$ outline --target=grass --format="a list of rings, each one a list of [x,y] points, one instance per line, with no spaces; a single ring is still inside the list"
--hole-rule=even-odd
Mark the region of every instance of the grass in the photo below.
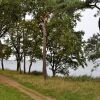
[[[14,88],[6,86],[5,85],[0,83],[0,100],[33,100],[31,99],[27,96],[19,92],[19,91]]]
[[[60,78],[57,77],[53,78],[48,78],[47,82],[46,80],[45,82],[43,78],[41,75],[35,76],[37,75],[28,75],[20,74],[14,71],[9,71],[5,70],[7,71],[0,71],[0,73],[5,74],[14,79],[18,81],[25,86],[35,90],[45,95],[50,96],[54,98],[56,98],[56,100],[100,100],[100,78],[98,78],[94,79],[86,76],[82,77],[77,77],[76,79],[76,77]]]

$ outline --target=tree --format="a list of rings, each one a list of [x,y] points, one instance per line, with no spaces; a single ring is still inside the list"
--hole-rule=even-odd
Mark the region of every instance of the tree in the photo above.
[[[14,13],[12,13],[14,10],[15,15],[13,16],[14,20],[14,23],[12,23],[10,27],[9,32],[12,46],[14,50],[15,56],[16,54],[17,64],[17,70],[20,70],[20,62],[24,57],[24,73],[25,71],[25,57],[29,55],[30,55],[31,58],[35,56],[34,54],[37,54],[35,53],[36,51],[34,49],[35,46],[38,51],[40,56],[41,52],[40,54],[41,49],[40,48],[40,43],[44,43],[43,44],[43,69],[44,79],[47,79],[46,62],[47,53],[47,49],[50,51],[51,46],[56,49],[55,47],[59,47],[58,51],[62,53],[60,55],[65,61],[65,58],[70,58],[71,53],[74,56],[73,49],[75,45],[74,46],[72,39],[75,39],[77,43],[75,44],[81,43],[80,39],[78,37],[74,31],[73,28],[76,24],[76,19],[79,19],[79,14],[76,14],[75,11],[79,10],[77,9],[81,9],[85,6],[81,5],[84,3],[80,0],[72,0],[74,1],[68,0],[43,0],[45,1],[39,0],[17,0],[12,4],[12,0],[9,0],[9,2],[5,0],[5,1],[4,5],[6,3],[12,6],[10,11],[12,12],[7,14],[13,15],[12,14]],[[35,27],[32,31],[30,28],[28,29],[25,24],[25,17],[26,13],[30,14],[34,17],[32,18],[35,23]],[[37,36],[41,36],[42,34],[43,36],[39,42],[36,41],[39,39],[36,37],[34,38],[35,35],[30,34],[30,32],[34,33],[35,32]],[[58,42],[58,44],[54,47],[52,41],[51,44],[49,43],[51,41],[50,38],[51,40],[54,32],[54,44]],[[3,13],[5,11],[7,11],[6,10],[2,11],[2,16],[0,17],[3,18],[5,14],[6,17],[7,12]],[[33,47],[31,43],[29,47],[28,45],[29,44],[26,44],[30,42],[31,42],[33,43]],[[32,49],[29,54],[28,47]],[[29,36],[33,36],[33,40],[30,40],[31,37]],[[63,52],[64,49],[68,50],[67,52]],[[13,11],[13,8],[15,4],[16,10],[14,9]],[[68,43],[65,43],[67,39],[68,37]],[[73,47],[71,48],[70,44],[73,44]],[[40,35],[40,34],[38,35],[38,33],[43,33]],[[36,39],[35,41],[36,43],[34,43],[34,39]],[[79,49],[81,53],[81,48]],[[35,51],[35,52],[33,52],[33,49]],[[33,53],[32,56],[30,54]],[[56,39],[57,36],[58,40]],[[47,48],[47,44],[48,45],[48,48]],[[6,23],[11,23],[9,22],[8,22]],[[56,32],[53,31],[57,30],[56,31]],[[81,47],[81,45],[78,46]],[[62,62],[62,61],[63,60],[59,61]],[[3,8],[2,6],[1,8]],[[57,17],[57,21],[56,19]],[[8,19],[7,21],[9,21]],[[24,23],[23,21],[24,19]],[[54,20],[54,24],[53,22]],[[78,53],[77,55],[79,55]],[[37,45],[39,46],[36,46]],[[51,51],[52,53],[52,50]],[[57,55],[57,52],[56,53]]]
[[[42,57],[41,58],[42,54],[41,46],[42,42],[42,37],[41,39],[42,36],[39,31],[39,28],[35,21],[30,20],[32,21],[26,21],[23,23],[24,25],[23,24],[24,28],[24,33],[25,37],[24,35],[22,44],[23,46],[22,45],[23,55],[24,53],[26,57],[27,55],[30,59],[29,72],[30,75],[31,67],[33,62],[37,60],[35,59],[41,59]]]
[[[2,37],[7,33],[12,33],[8,31],[11,29],[12,31],[12,27],[17,25],[14,24],[18,23],[17,24],[24,18],[26,14],[29,9],[28,7],[27,9],[28,1],[26,4],[25,0],[14,0],[16,1],[10,0],[2,0],[0,3],[0,37]],[[19,55],[16,55],[18,59],[17,60],[17,65],[18,67],[19,66],[18,68],[17,66],[17,71],[18,69],[19,71],[20,65],[20,60],[21,58],[19,53],[16,53]],[[19,43],[16,48],[16,44],[14,47],[16,50],[16,52],[20,52],[20,43]],[[20,42],[20,38],[21,37],[17,37],[17,43]],[[15,41],[13,39],[13,45]]]
[[[100,48],[99,50],[100,46],[100,42],[99,44],[100,38],[100,34],[98,33],[96,34],[95,34],[87,40],[85,49],[87,58],[89,59],[87,60],[92,60],[94,62],[98,59],[100,58]],[[97,8],[98,10],[96,15],[94,16],[97,16],[100,12],[100,5],[99,7],[100,0],[86,0],[86,2],[85,2],[87,7],[90,8]],[[98,26],[100,30],[100,19],[99,17]],[[97,65],[93,67],[95,67],[95,68],[99,66],[100,64],[100,63],[97,63]],[[92,71],[93,71],[93,70],[92,69]]]
[[[21,21],[16,23],[15,26],[14,25],[11,29],[10,27],[9,33],[10,33],[9,35],[10,37],[8,44],[9,45],[12,47],[13,54],[16,56],[17,64],[17,71],[21,71],[21,65],[20,67],[21,63],[20,65],[21,60],[24,60],[24,73],[26,73],[26,56],[30,58],[29,74],[30,72],[33,60],[35,60],[39,58],[41,58],[41,46],[42,38],[41,38],[42,36],[39,31],[39,27],[36,26],[38,26],[35,22],[31,20],[32,21],[21,20]]]
[[[82,48],[83,48],[83,44],[82,37],[84,33],[82,32],[74,32],[73,28],[75,24],[75,23],[71,22],[73,21],[75,16],[73,18],[70,14],[70,17],[69,15],[65,17],[62,13],[61,16],[57,18],[58,17],[54,17],[51,22],[50,24],[49,22],[48,28],[49,26],[48,32],[49,30],[48,34],[49,33],[48,37],[47,48],[48,51],[47,58],[48,63],[50,64],[53,75],[54,76],[57,74],[55,73],[60,73],[65,75],[66,73],[68,76],[69,72],[69,68],[77,69],[80,65],[81,65],[83,68],[86,63],[85,64],[85,60]]]
[[[94,62],[98,59],[100,58],[100,34],[98,33],[96,34],[95,34],[87,40],[85,50],[86,55],[88,59],[88,60],[92,60]],[[99,67],[100,63],[97,63],[97,67],[98,65]],[[95,67],[96,67],[96,66],[95,65]]]
[[[28,56],[30,58],[29,73],[30,74],[32,63],[34,61],[36,61],[36,59],[40,59],[42,55],[41,52],[42,51],[40,45],[41,47],[42,42],[41,44],[42,40],[41,37],[42,37],[39,31],[39,27],[36,26],[38,26],[35,22],[35,21],[30,20],[32,21],[25,21],[24,19],[23,26],[23,32],[24,36],[23,37],[22,48],[22,52],[24,60],[24,74],[25,72],[25,56]]]
[[[12,53],[15,55],[17,62],[17,71],[20,71],[21,73],[21,67],[22,53],[22,40],[23,42],[22,38],[23,32],[23,28],[21,24],[23,23],[20,22],[18,22],[14,24],[12,28],[10,28],[9,33],[10,33],[9,36],[10,38],[8,42],[7,40],[8,44],[9,45],[10,45],[12,49]]]
[[[1,47],[0,52],[0,56],[1,60],[2,70],[4,70],[4,65],[3,61],[4,59],[8,59],[10,57],[11,53],[11,48],[10,47],[6,45],[1,43],[1,40],[0,43],[0,49]]]
[[[92,61],[94,65],[91,71],[91,73],[98,67],[100,66],[100,61],[99,63],[100,55],[100,34],[98,33],[96,34],[95,34],[86,41],[85,49],[85,53],[86,57],[89,61]]]
[[[35,9],[32,5],[33,11],[32,9],[33,17],[36,21],[37,22],[39,27],[40,27],[40,31],[43,35],[43,71],[44,79],[48,78],[47,77],[46,64],[46,46],[47,42],[46,44],[47,40],[47,31],[46,26],[48,19],[49,18],[52,11],[52,9],[51,2],[55,2],[55,0],[51,0],[50,2],[50,0],[46,0],[42,1],[41,0],[37,0],[36,2],[33,1],[34,6],[35,4]]]
[[[96,9],[100,10],[100,6],[99,8],[98,3],[100,3],[100,0],[86,0],[85,3],[86,1],[86,6],[90,8],[98,8]]]
[[[57,74],[55,73],[68,74],[68,68],[72,68],[77,69],[80,65],[84,67],[85,61],[85,59],[83,53],[82,47],[83,43],[82,42],[82,38],[83,32],[74,32],[73,28],[76,26],[76,20],[79,20],[79,14],[75,14],[75,11],[79,9],[82,9],[82,6],[79,6],[79,3],[81,2],[73,1],[74,2],[68,1],[70,2],[64,3],[62,0],[63,4],[61,5],[60,5],[58,9],[59,9],[55,16],[52,16],[51,21],[47,24],[48,28],[47,26],[48,31],[47,48],[48,49],[47,60],[51,66],[51,69],[53,73],[53,77],[54,76]]]
[[[7,33],[11,26],[13,26],[13,23],[17,22],[21,17],[21,7],[19,3],[19,0],[14,1],[12,0],[2,0],[0,3],[0,39],[2,37]]]
[[[33,17],[33,19],[36,19],[38,24],[39,24],[40,28],[40,30],[43,34],[43,67],[44,79],[48,78],[47,77],[46,64],[46,55],[47,49],[46,51],[47,47],[47,43],[48,39],[47,37],[49,33],[48,32],[47,24],[52,20],[52,17],[54,17],[59,14],[62,14],[63,11],[70,14],[71,13],[74,11],[79,9],[80,7],[80,10],[83,6],[81,5],[83,2],[79,0],[69,1],[53,0],[48,0],[40,1],[42,0],[38,0],[35,2],[33,0],[34,5],[35,4],[35,9],[34,7],[32,11]]]
[[[94,65],[91,71],[92,72],[98,67],[100,66],[100,61],[99,63],[100,55],[100,34],[98,33],[96,34],[95,34],[87,40],[85,48],[85,53],[88,60],[93,62]]]

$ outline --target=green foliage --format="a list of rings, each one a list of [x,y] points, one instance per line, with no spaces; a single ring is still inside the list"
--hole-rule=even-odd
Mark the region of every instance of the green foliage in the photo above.
[[[56,74],[57,73],[68,74],[68,68],[71,68],[76,69],[81,65],[83,67],[84,67],[85,61],[85,59],[82,48],[83,42],[82,44],[82,39],[81,39],[83,34],[82,32],[68,33],[64,32],[66,33],[64,33],[58,34],[60,33],[50,35],[49,37],[48,35],[48,41],[47,50],[48,48],[47,60],[51,66],[52,68],[51,67],[52,72],[54,69]]]
[[[91,60],[95,60],[99,58],[100,58],[100,34],[98,33],[96,34],[95,34],[90,38],[88,40],[86,44],[85,50],[86,52],[86,56],[88,56],[88,59]]]
[[[42,59],[42,54],[40,46],[42,45],[42,36],[39,31],[39,29],[37,25],[38,24],[33,21],[29,22],[31,21],[27,21],[26,23],[25,21],[25,27],[26,31],[25,34],[25,38],[23,38],[24,40],[23,47],[25,47],[26,51],[26,55],[31,57],[35,59],[36,58],[40,59],[41,57]]]
[[[76,13],[75,15],[75,11],[79,9],[80,9],[80,5],[79,7],[77,4],[79,1],[76,0],[76,1],[65,1],[67,2],[62,1],[61,3],[62,5],[59,4],[59,8],[57,5],[57,11],[55,10],[56,11],[52,13],[52,17],[50,19],[47,24],[47,31],[48,35],[47,40],[47,48],[48,52],[47,56],[47,60],[51,66],[52,67],[51,69],[55,74],[57,73],[68,74],[68,68],[71,67],[76,69],[79,65],[82,65],[84,68],[85,60],[82,49],[82,45],[83,45],[82,41],[82,37],[84,33],[82,32],[74,32],[73,28],[76,26],[76,21],[79,20],[80,15]],[[60,6],[64,5],[63,6],[63,7]],[[73,5],[73,9],[72,7]],[[77,1],[77,3],[76,2]]]
[[[14,23],[19,20],[21,19],[21,14],[22,12],[20,4],[18,0],[17,1],[9,0],[2,0],[1,4],[0,5],[0,37],[4,36],[8,31],[13,24]]]
[[[2,44],[0,41],[0,58],[7,59],[10,57],[11,53],[11,49],[8,45]]]
[[[100,55],[100,34],[98,33],[96,34],[94,34],[91,38],[90,37],[86,43],[85,50],[86,57],[87,57],[89,61],[94,61],[92,62],[96,65],[94,65],[94,69],[91,70],[92,73],[96,68],[100,66],[100,61],[99,63]]]
[[[46,40],[44,44],[48,47],[44,49],[46,50],[47,49],[49,53],[47,55],[47,60],[52,67],[52,70],[56,69],[57,73],[68,73],[68,68],[70,67],[76,69],[81,64],[84,68],[85,59],[83,54],[82,45],[83,47],[82,38],[83,32],[75,32],[73,28],[77,25],[76,24],[77,20],[80,20],[80,14],[75,12],[78,10],[84,8],[84,2],[80,0],[31,0],[15,0],[17,1],[9,0],[5,0],[1,2],[0,9],[1,13],[0,18],[1,20],[0,25],[4,27],[0,27],[0,34],[2,35],[8,32],[10,37],[9,42],[10,40],[10,45],[12,49],[13,54],[21,61],[24,55],[30,57],[31,62],[37,58],[39,59],[46,54],[42,54],[42,49],[41,51],[42,44],[44,40],[43,39],[44,35],[46,34],[45,38],[46,36],[47,42]],[[30,21],[26,21],[25,18],[27,14],[28,14],[32,15],[32,19]],[[44,34],[42,24],[44,24],[46,32]]]
[[[32,21],[26,21],[24,20],[23,22],[23,20],[19,22],[15,24],[16,25],[12,27],[9,32],[10,33],[10,37],[9,42],[11,46],[13,51],[12,52],[16,55],[18,48],[22,57],[24,52],[25,54],[25,55],[35,59],[36,58],[41,58],[42,54],[41,56],[41,47],[40,49],[41,43],[41,36],[38,30],[39,30],[35,23],[33,22],[35,21],[30,22]]]

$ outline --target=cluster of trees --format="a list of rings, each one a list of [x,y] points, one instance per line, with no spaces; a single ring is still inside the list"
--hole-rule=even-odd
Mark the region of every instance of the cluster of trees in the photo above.
[[[90,71],[93,71],[98,67],[100,66],[100,60],[99,62],[100,58],[100,33],[96,33],[98,34],[93,34],[93,36],[89,38],[86,42],[85,47],[85,55],[88,60],[93,62],[94,64],[95,62],[94,68]],[[97,8],[98,11],[97,12],[95,15],[96,16],[98,16],[100,12],[100,5],[99,7],[100,0],[86,0],[86,3],[87,7],[91,8],[94,9],[92,8]],[[98,25],[99,31],[100,29],[100,19],[99,17]]]
[[[91,2],[88,0],[86,2],[79,0],[14,0],[16,1],[10,0],[4,0],[0,2],[0,35],[1,41],[3,37],[3,42],[0,42],[0,56],[2,64],[2,68],[4,71],[3,63],[3,59],[5,59],[9,58],[11,54],[15,55],[17,62],[17,71],[21,71],[21,64],[20,64],[23,59],[24,63],[24,73],[26,73],[26,57],[28,57],[30,62],[29,70],[29,74],[30,72],[33,60],[34,61],[36,61],[36,59],[43,59],[43,72],[45,80],[47,77],[47,73],[46,69],[47,63],[50,65],[54,77],[57,73],[68,74],[68,68],[70,67],[74,69],[76,69],[80,66],[84,67],[86,63],[86,61],[84,53],[84,43],[82,39],[84,32],[78,31],[80,32],[76,32],[75,33],[74,28],[76,25],[77,20],[80,20],[80,14],[75,12],[78,10],[81,10],[85,8],[90,7],[91,3],[98,2],[94,0]],[[31,16],[31,20],[26,20],[26,15],[30,15]],[[89,50],[88,48],[90,47],[89,43],[85,46],[85,50]],[[92,40],[90,40],[89,39],[90,45]],[[94,6],[98,7],[96,5],[96,4]],[[88,53],[89,55],[92,53]],[[97,50],[96,48],[94,51]]]

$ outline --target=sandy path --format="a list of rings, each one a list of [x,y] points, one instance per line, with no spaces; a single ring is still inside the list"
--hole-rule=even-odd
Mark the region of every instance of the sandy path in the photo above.
[[[7,77],[8,76],[2,75],[0,73],[0,82],[6,85],[11,86],[15,88],[21,92],[29,96],[34,100],[55,100],[49,97],[47,97],[37,92],[22,85],[14,80]]]

